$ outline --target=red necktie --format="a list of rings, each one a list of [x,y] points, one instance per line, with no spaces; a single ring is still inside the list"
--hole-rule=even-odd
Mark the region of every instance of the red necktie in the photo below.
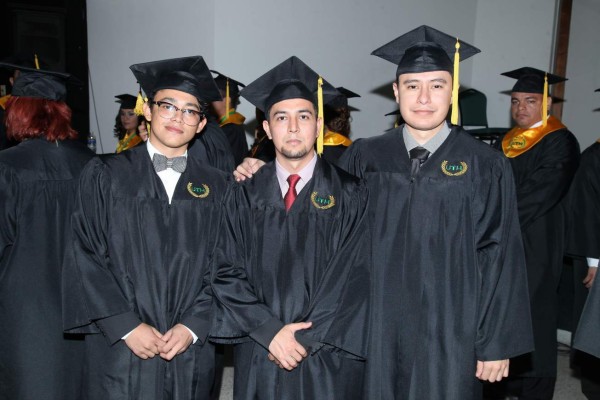
[[[296,185],[300,179],[300,176],[296,174],[291,174],[287,179],[288,185],[289,183],[289,188],[287,192],[284,197],[284,202],[286,211],[289,211],[297,196]]]

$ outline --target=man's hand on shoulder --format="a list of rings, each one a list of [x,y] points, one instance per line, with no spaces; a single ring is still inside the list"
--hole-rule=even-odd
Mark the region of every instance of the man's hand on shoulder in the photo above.
[[[238,165],[236,169],[233,173],[236,181],[240,182],[252,177],[260,168],[266,164],[265,162],[259,159],[247,157],[243,161],[240,165]]]

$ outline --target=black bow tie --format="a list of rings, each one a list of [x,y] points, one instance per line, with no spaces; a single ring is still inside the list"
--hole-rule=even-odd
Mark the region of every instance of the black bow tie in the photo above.
[[[162,171],[168,168],[172,168],[176,172],[182,173],[185,171],[187,162],[187,157],[183,156],[176,157],[172,158],[168,158],[165,156],[157,153],[153,155],[152,161],[156,172]]]

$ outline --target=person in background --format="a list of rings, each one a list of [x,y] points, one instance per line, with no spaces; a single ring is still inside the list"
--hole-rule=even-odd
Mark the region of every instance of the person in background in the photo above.
[[[212,70],[211,72],[218,75],[214,78],[223,99],[211,102],[211,111],[215,116],[220,127],[227,137],[229,142],[234,159],[235,165],[240,164],[248,152],[248,145],[244,125],[245,117],[235,110],[239,103],[239,95],[240,91],[245,85],[235,80],[216,71]]]
[[[116,154],[139,145],[147,140],[147,132],[145,126],[145,120],[143,116],[137,116],[134,110],[136,105],[137,97],[129,94],[123,94],[115,96],[120,104],[119,111],[115,119],[114,133],[118,141]]]
[[[361,96],[343,87],[339,87],[335,89],[341,94],[324,105],[324,119],[326,130],[324,138],[324,148],[323,157],[330,162],[336,164],[343,152],[351,145],[352,141],[350,138],[351,130],[351,117],[348,102],[348,98],[355,98]]]
[[[80,335],[63,334],[61,293],[65,254],[72,241],[70,219],[74,210],[80,172],[93,155],[77,138],[77,134],[71,126],[71,110],[65,103],[67,81],[71,78],[69,74],[31,68],[21,65],[0,63],[0,68],[18,70],[20,74],[13,87],[12,94],[6,105],[6,119],[7,137],[19,144],[0,152],[0,322],[0,400],[27,399],[74,400],[84,398],[80,389],[84,358],[84,343]]]
[[[528,66],[501,74],[516,80],[511,92],[511,114],[516,126],[504,135],[496,144],[512,167],[516,187],[519,221],[525,250],[529,296],[528,302],[531,308],[535,346],[534,352],[511,359],[511,377],[498,385],[491,385],[487,390],[496,397],[502,398],[507,395],[518,396],[522,399],[549,399],[553,397],[557,371],[557,339],[558,289],[563,263],[567,225],[565,204],[562,200],[566,196],[579,162],[579,146],[575,137],[559,119],[549,114],[552,99],[548,92],[548,86],[566,79]]]

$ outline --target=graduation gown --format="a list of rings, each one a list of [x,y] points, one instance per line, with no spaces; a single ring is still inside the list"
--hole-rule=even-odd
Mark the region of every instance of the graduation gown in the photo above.
[[[509,158],[515,178],[520,225],[524,243],[535,346],[534,352],[512,360],[510,368],[511,376],[536,377],[555,377],[557,368],[556,337],[558,306],[557,292],[563,265],[567,226],[565,205],[563,201],[578,165],[579,155],[579,147],[577,141],[571,132],[566,129],[560,129],[547,134],[532,147],[518,156]],[[497,141],[499,146],[503,141]]]
[[[364,224],[367,196],[366,188],[359,180],[319,158],[313,177],[298,195],[290,211],[286,213],[274,162],[267,164],[254,177],[238,187],[227,208],[227,232],[216,258],[218,269],[212,286],[222,307],[212,335],[215,340],[229,339],[234,342],[243,342],[235,347],[235,399],[362,399],[362,386],[366,348],[369,278],[368,233]],[[293,371],[282,370],[267,358],[269,344],[277,332],[287,323],[313,321],[312,328],[296,334],[297,339],[311,354]]]
[[[339,133],[331,131],[328,131],[324,136],[323,158],[329,162],[337,165],[339,160],[343,153],[351,144],[352,140],[345,136]]]
[[[411,161],[402,138],[402,126],[377,137],[357,140],[343,155],[339,165],[367,181],[370,195],[369,210],[373,263],[369,356],[367,361],[368,383],[367,399],[453,399],[460,400],[481,398],[482,384],[475,376],[476,362],[506,359],[532,350],[531,323],[527,299],[526,272],[517,216],[514,184],[509,164],[500,153],[471,137],[462,128],[453,126],[450,135],[411,178]]]
[[[73,217],[75,270],[66,275],[69,289],[65,294],[65,303],[69,310],[64,324],[70,331],[92,333],[86,337],[88,363],[84,384],[85,399],[207,399],[214,373],[214,347],[206,341],[210,325],[212,301],[210,286],[210,263],[219,227],[222,204],[228,185],[225,174],[189,156],[186,169],[179,178],[171,204],[160,178],[155,172],[146,146],[140,146],[118,155],[110,155],[90,162],[82,174],[77,209]],[[134,355],[121,338],[142,322],[149,324],[162,333],[180,323],[192,330],[200,339],[168,363],[158,356],[144,361]]]
[[[600,204],[598,200],[600,196],[600,142],[596,142],[586,149],[581,156],[580,164],[569,192],[568,205],[570,212],[570,230],[567,253],[575,256],[600,258]],[[581,316],[579,322],[574,339],[574,347],[585,352],[600,358],[600,294],[596,280],[591,288]]]
[[[188,155],[202,162],[227,173],[231,174],[236,167],[229,143],[224,133],[215,121],[209,121],[196,139],[191,142],[188,151]]]
[[[30,139],[12,148],[0,152],[0,322],[0,399],[23,399],[76,400],[82,398],[79,391],[83,357],[83,339],[74,335],[62,335],[61,272],[65,251],[71,240],[69,220],[74,207],[79,175],[85,164],[93,155],[86,147],[74,141],[49,142],[44,139]]]

